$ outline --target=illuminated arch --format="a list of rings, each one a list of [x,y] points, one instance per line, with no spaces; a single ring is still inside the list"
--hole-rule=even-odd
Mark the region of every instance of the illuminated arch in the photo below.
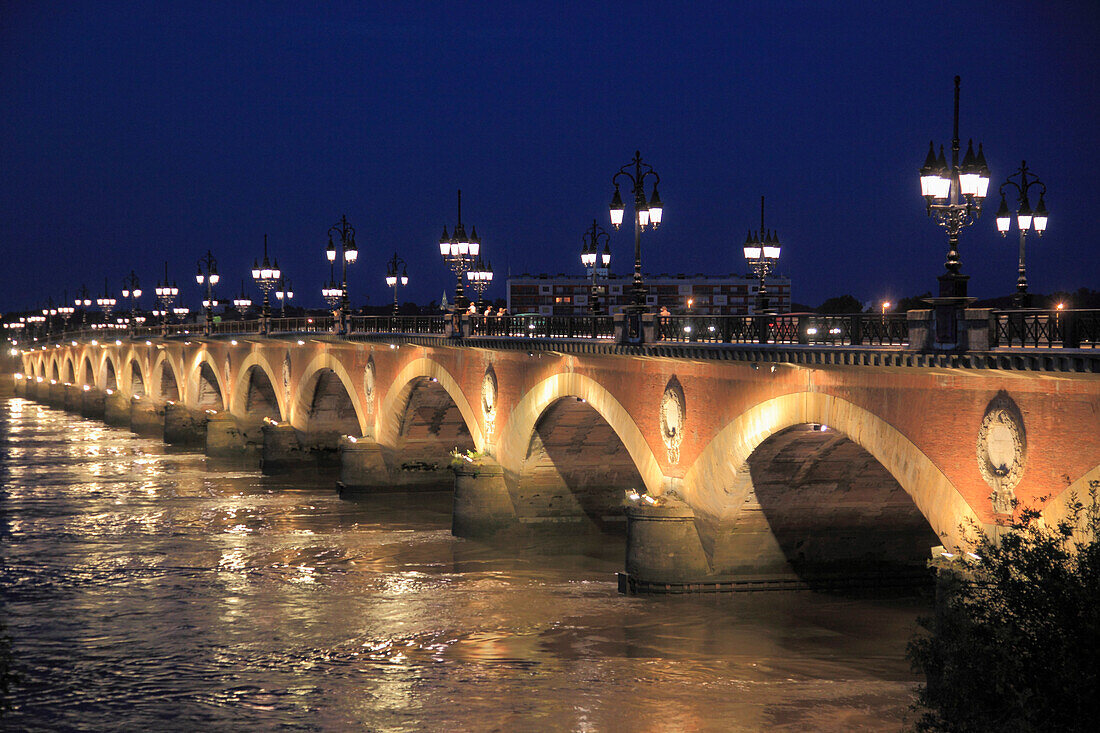
[[[62,379],[61,381],[69,384],[76,384],[76,373],[72,356],[71,354],[66,353],[63,363],[64,364],[63,368]]]
[[[79,378],[79,382],[90,387],[94,387],[98,386],[95,369],[93,368],[91,359],[86,352],[81,355],[80,361],[81,365]]]
[[[120,367],[120,362],[117,356],[105,350],[100,356],[98,373],[99,377],[97,382],[102,389],[109,389],[122,390],[122,381]],[[114,387],[111,387],[109,377],[113,372],[114,378]]]
[[[1048,525],[1052,526],[1069,517],[1071,500],[1075,500],[1088,507],[1090,500],[1090,490],[1095,489],[1100,490],[1100,465],[1097,465],[1075,481],[1056,496],[1047,501],[1041,512],[1041,516]],[[1083,529],[1086,516],[1080,516],[1077,528],[1078,532]]]
[[[367,422],[362,405],[362,400],[354,381],[342,363],[330,352],[326,351],[318,355],[307,365],[298,381],[291,412],[288,419],[296,429],[305,430],[309,420],[310,410],[318,380],[325,369],[333,371],[344,387],[353,406],[361,435],[369,435]]]
[[[183,402],[185,398],[183,381],[179,378],[182,370],[173,360],[167,350],[162,350],[154,361],[150,376],[153,384],[147,387],[148,393],[158,400],[162,398],[164,390],[163,379],[163,365],[167,365],[175,382],[178,401]]]
[[[504,468],[516,475],[520,475],[536,423],[551,405],[564,398],[570,397],[583,399],[608,423],[623,444],[642,478],[648,493],[656,495],[663,491],[663,474],[655,456],[634,420],[618,400],[599,383],[584,375],[569,372],[553,375],[531,388],[513,409],[501,434],[498,459]]]
[[[795,425],[810,423],[822,424],[838,431],[864,449],[887,470],[910,497],[936,533],[951,547],[965,546],[964,528],[971,520],[980,527],[978,516],[939,468],[905,436],[881,418],[841,398],[815,392],[799,392],[774,398],[753,406],[734,419],[713,438],[686,473],[683,482],[683,495],[692,508],[725,520],[736,515],[745,497],[727,493],[736,483],[737,472],[761,443],[776,433]]]
[[[273,368],[266,358],[258,351],[253,351],[246,356],[237,369],[232,393],[229,399],[229,409],[232,414],[239,417],[247,417],[247,398],[251,369],[256,368],[262,370],[271,383],[280,416],[286,420],[287,410],[286,400],[282,390],[277,387],[281,384],[281,380],[277,379]]]
[[[228,400],[229,394],[218,366],[211,355],[204,349],[200,349],[193,358],[190,366],[187,370],[188,376],[186,387],[186,401],[188,405],[195,407],[203,407],[198,403],[201,391],[201,371],[204,364],[208,366],[213,377],[215,386],[218,392],[220,400],[215,409],[222,410],[228,409]]]
[[[141,379],[143,392],[143,396],[151,395],[151,389],[152,385],[147,369],[140,358],[136,354],[131,354],[126,363],[127,367],[125,371],[124,380],[126,386],[125,391],[128,396],[133,397],[134,395],[133,375],[135,365]],[[116,371],[116,378],[119,376]]]
[[[457,407],[469,432],[475,448],[480,451],[485,450],[483,432],[474,412],[456,380],[444,367],[434,360],[422,357],[412,361],[401,370],[391,384],[380,407],[377,419],[377,439],[380,444],[392,447],[398,443],[405,411],[410,397],[417,381],[424,378],[433,379],[445,390]]]

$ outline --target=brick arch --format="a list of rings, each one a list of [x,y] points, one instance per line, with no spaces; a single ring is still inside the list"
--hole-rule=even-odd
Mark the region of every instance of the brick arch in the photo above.
[[[457,381],[440,363],[422,356],[410,362],[399,372],[386,391],[377,416],[377,442],[388,447],[393,447],[399,444],[402,423],[411,395],[420,379],[433,379],[450,396],[460,413],[476,449],[482,451],[486,449],[483,431],[474,411]]]
[[[91,359],[86,352],[80,358],[81,367],[80,368],[80,383],[87,386],[92,387],[98,386],[95,369],[93,368]]]
[[[76,374],[73,360],[71,354],[66,353],[63,364],[62,377],[61,381],[70,384],[76,384]]]
[[[49,380],[61,382],[60,366],[59,363],[61,359],[55,354],[49,358]]]
[[[1100,465],[1097,465],[1083,475],[1058,494],[1047,501],[1041,511],[1041,516],[1048,525],[1052,526],[1063,520],[1068,518],[1071,500],[1075,500],[1082,503],[1087,507],[1090,501],[1090,489],[1094,487],[1100,492]],[[1080,517],[1077,528],[1082,531],[1085,517]]]
[[[108,351],[104,351],[101,356],[99,367],[97,371],[98,377],[97,384],[104,390],[108,389],[121,390],[122,384],[122,380],[118,358]],[[109,376],[108,367],[113,370],[114,380],[114,388],[109,383]]]
[[[236,416],[243,417],[247,416],[247,398],[251,369],[257,368],[263,371],[271,383],[281,419],[286,419],[287,413],[287,405],[283,390],[279,389],[281,382],[268,360],[258,351],[253,351],[245,358],[237,368],[233,389],[228,399],[229,411]]]
[[[704,449],[684,476],[683,493],[687,502],[696,510],[720,519],[730,519],[736,516],[745,497],[728,493],[736,484],[737,471],[749,458],[759,445],[773,435],[795,425],[810,423],[824,424],[838,431],[865,450],[885,468],[911,498],[937,535],[944,539],[946,546],[958,548],[966,545],[965,529],[972,520],[974,526],[981,526],[978,516],[939,468],[915,445],[894,427],[874,414],[838,397],[815,392],[798,392],[774,398],[749,408],[723,428]]]
[[[198,403],[201,390],[201,371],[204,364],[208,366],[214,378],[214,385],[218,392],[221,401],[216,406],[218,410],[228,409],[228,400],[229,394],[220,370],[210,353],[203,349],[198,351],[193,358],[191,366],[187,370],[186,401],[189,406],[196,407],[204,407]]]
[[[147,392],[157,400],[161,399],[164,391],[163,378],[163,365],[167,364],[176,386],[177,398],[180,403],[185,402],[184,384],[180,377],[182,373],[182,366],[175,363],[167,350],[161,350],[154,361],[150,375],[153,385],[147,385]]]
[[[623,405],[596,381],[584,375],[566,371],[549,377],[533,387],[525,394],[511,411],[508,421],[501,430],[498,453],[498,459],[504,469],[515,475],[521,474],[533,432],[538,421],[550,406],[562,399],[570,397],[583,399],[610,425],[630,455],[649,493],[656,495],[662,493],[664,477],[657,460],[637,425]]]
[[[341,361],[326,350],[314,358],[305,368],[297,383],[297,389],[294,396],[291,413],[288,419],[296,429],[305,430],[309,421],[311,407],[317,382],[325,369],[335,373],[346,391],[354,409],[361,435],[367,435],[367,423],[359,393],[351,376]]]
[[[134,397],[133,374],[135,364],[142,382],[143,396],[147,397],[151,395],[151,389],[152,383],[150,379],[149,371],[143,363],[142,359],[135,355],[131,355],[126,362],[124,378],[119,381],[126,384],[126,394],[131,397]],[[116,371],[116,379],[119,374]]]

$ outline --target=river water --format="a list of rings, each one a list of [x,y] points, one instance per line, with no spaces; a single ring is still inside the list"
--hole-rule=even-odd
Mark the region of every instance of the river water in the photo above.
[[[864,599],[804,592],[770,592],[718,597],[629,597],[618,594],[614,575],[624,564],[621,538],[545,539],[494,546],[451,537],[449,494],[377,495],[349,500],[338,497],[331,475],[294,479],[262,476],[254,467],[221,463],[17,397],[0,399],[0,540],[0,600],[19,680],[0,725],[11,730],[153,730],[583,731],[892,730],[904,728],[916,680],[904,659],[905,645],[928,602],[917,599]]]

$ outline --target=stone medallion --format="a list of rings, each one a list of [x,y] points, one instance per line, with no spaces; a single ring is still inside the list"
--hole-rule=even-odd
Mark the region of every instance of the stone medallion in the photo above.
[[[978,467],[983,478],[992,489],[990,497],[994,512],[998,514],[1011,515],[1014,510],[1014,489],[1021,479],[1026,463],[1026,436],[1021,415],[1015,403],[1005,395],[998,395],[988,405],[978,432],[976,448]]]
[[[481,388],[481,401],[483,416],[486,428],[486,434],[490,436],[493,432],[497,410],[497,380],[492,365],[487,368],[483,378]]]
[[[659,411],[661,435],[666,448],[669,464],[676,465],[679,461],[679,451],[682,440],[685,421],[685,400],[683,391],[678,379],[674,376],[669,381],[662,396]]]
[[[364,383],[363,385],[367,414],[373,414],[374,410],[376,375],[376,366],[372,355],[368,360],[364,370]]]

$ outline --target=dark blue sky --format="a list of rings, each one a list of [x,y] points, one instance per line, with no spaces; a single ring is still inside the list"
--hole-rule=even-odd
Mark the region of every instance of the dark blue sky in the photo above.
[[[930,139],[949,144],[953,75],[962,75],[961,137],[983,141],[996,186],[1025,159],[1048,185],[1049,231],[1028,248],[1033,291],[1098,287],[1096,218],[1100,81],[1100,12],[1095,2],[860,3],[838,10],[833,3],[255,3],[7,3],[0,17],[0,252],[0,307],[27,308],[85,283],[97,294],[107,276],[114,291],[132,267],[150,292],[166,260],[192,306],[199,296],[193,277],[198,256],[212,248],[231,297],[261,248],[264,232],[304,304],[320,304],[327,228],[345,212],[359,232],[360,260],[351,270],[353,301],[387,302],[383,263],[396,249],[409,263],[409,299],[434,300],[453,283],[438,254],[437,237],[455,218],[455,188],[464,191],[464,224],[475,224],[501,281],[508,272],[579,272],[580,236],[595,216],[606,227],[611,176],[637,149],[660,171],[666,223],[642,240],[646,272],[744,272],[740,243],[758,220],[759,195],[768,196],[767,226],[778,229],[785,247],[779,271],[792,277],[794,300],[814,304],[841,292],[876,301],[935,289],[947,250],[944,232],[925,216],[917,175]],[[993,193],[985,216],[962,236],[961,253],[972,296],[1007,294],[1015,287],[1016,244],[995,234]],[[612,235],[613,270],[629,272],[633,239],[625,229]]]

